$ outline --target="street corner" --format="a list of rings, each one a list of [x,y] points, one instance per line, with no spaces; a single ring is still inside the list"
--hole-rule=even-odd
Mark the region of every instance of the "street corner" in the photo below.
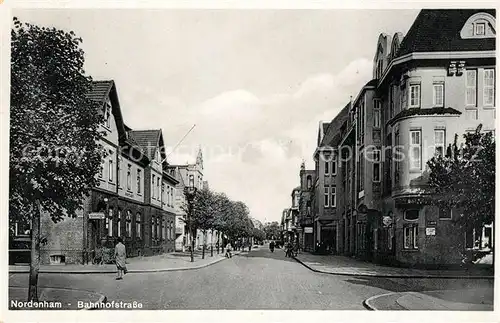
[[[8,310],[84,310],[95,309],[100,307],[107,302],[107,298],[104,294],[78,289],[47,287],[38,287],[38,301],[27,301],[28,297],[28,288],[24,287],[10,286],[8,298],[9,300]]]

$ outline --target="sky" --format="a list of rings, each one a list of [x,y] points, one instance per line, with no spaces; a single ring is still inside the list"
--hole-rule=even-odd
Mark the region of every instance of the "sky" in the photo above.
[[[230,198],[247,203],[252,217],[264,222],[279,221],[284,208],[291,207],[291,190],[299,185],[300,164],[304,159],[307,168],[314,168],[313,158],[320,120],[330,121],[372,76],[372,63],[379,34],[407,33],[419,10],[298,10],[120,9],[48,9],[18,10],[12,12],[22,21],[74,31],[83,41],[86,73],[96,80],[115,80],[123,116],[126,124],[134,129],[162,129],[169,162],[175,164],[194,162],[198,149],[202,148],[204,159],[204,177],[213,191],[225,192]],[[179,141],[196,125],[179,146]]]

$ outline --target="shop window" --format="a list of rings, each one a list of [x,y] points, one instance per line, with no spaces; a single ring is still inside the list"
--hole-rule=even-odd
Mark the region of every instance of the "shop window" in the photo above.
[[[440,208],[439,213],[439,219],[442,220],[451,220],[452,218],[452,210],[449,208]]]
[[[121,215],[122,217],[121,211],[122,210],[118,209],[117,226],[117,236],[120,237],[121,237]]]
[[[113,236],[113,208],[109,208],[108,215],[108,216],[106,219],[106,227],[109,238]]]
[[[404,219],[408,221],[414,221],[418,220],[419,216],[419,210],[417,209],[409,209],[411,210],[406,210],[404,215]]]
[[[132,221],[131,217],[131,213],[129,209],[127,212],[126,219],[126,235],[127,237],[131,237],[131,231],[132,225],[131,221]]]
[[[403,227],[404,239],[404,249],[418,249],[418,225],[406,225]]]
[[[136,236],[137,238],[141,238],[141,215],[142,214],[138,213],[136,215]]]

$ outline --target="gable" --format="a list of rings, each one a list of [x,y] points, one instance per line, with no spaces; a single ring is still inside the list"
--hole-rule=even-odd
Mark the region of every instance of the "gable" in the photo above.
[[[491,15],[482,11],[471,16],[466,22],[462,28],[460,35],[462,39],[481,38],[495,38],[496,34],[495,25],[495,18]]]

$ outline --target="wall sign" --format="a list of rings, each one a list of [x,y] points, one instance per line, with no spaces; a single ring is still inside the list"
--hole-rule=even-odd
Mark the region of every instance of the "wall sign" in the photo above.
[[[437,221],[427,221],[427,226],[436,226],[437,225]]]
[[[436,228],[426,228],[426,235],[429,236],[435,236],[436,234]]]
[[[313,228],[311,227],[305,227],[304,229],[304,233],[313,233]]]
[[[393,221],[391,216],[384,216],[382,220],[382,221],[384,225],[385,226],[387,227],[392,224]]]
[[[105,218],[105,214],[102,212],[92,212],[90,213],[89,214],[89,219],[93,220],[94,219],[103,219]]]

